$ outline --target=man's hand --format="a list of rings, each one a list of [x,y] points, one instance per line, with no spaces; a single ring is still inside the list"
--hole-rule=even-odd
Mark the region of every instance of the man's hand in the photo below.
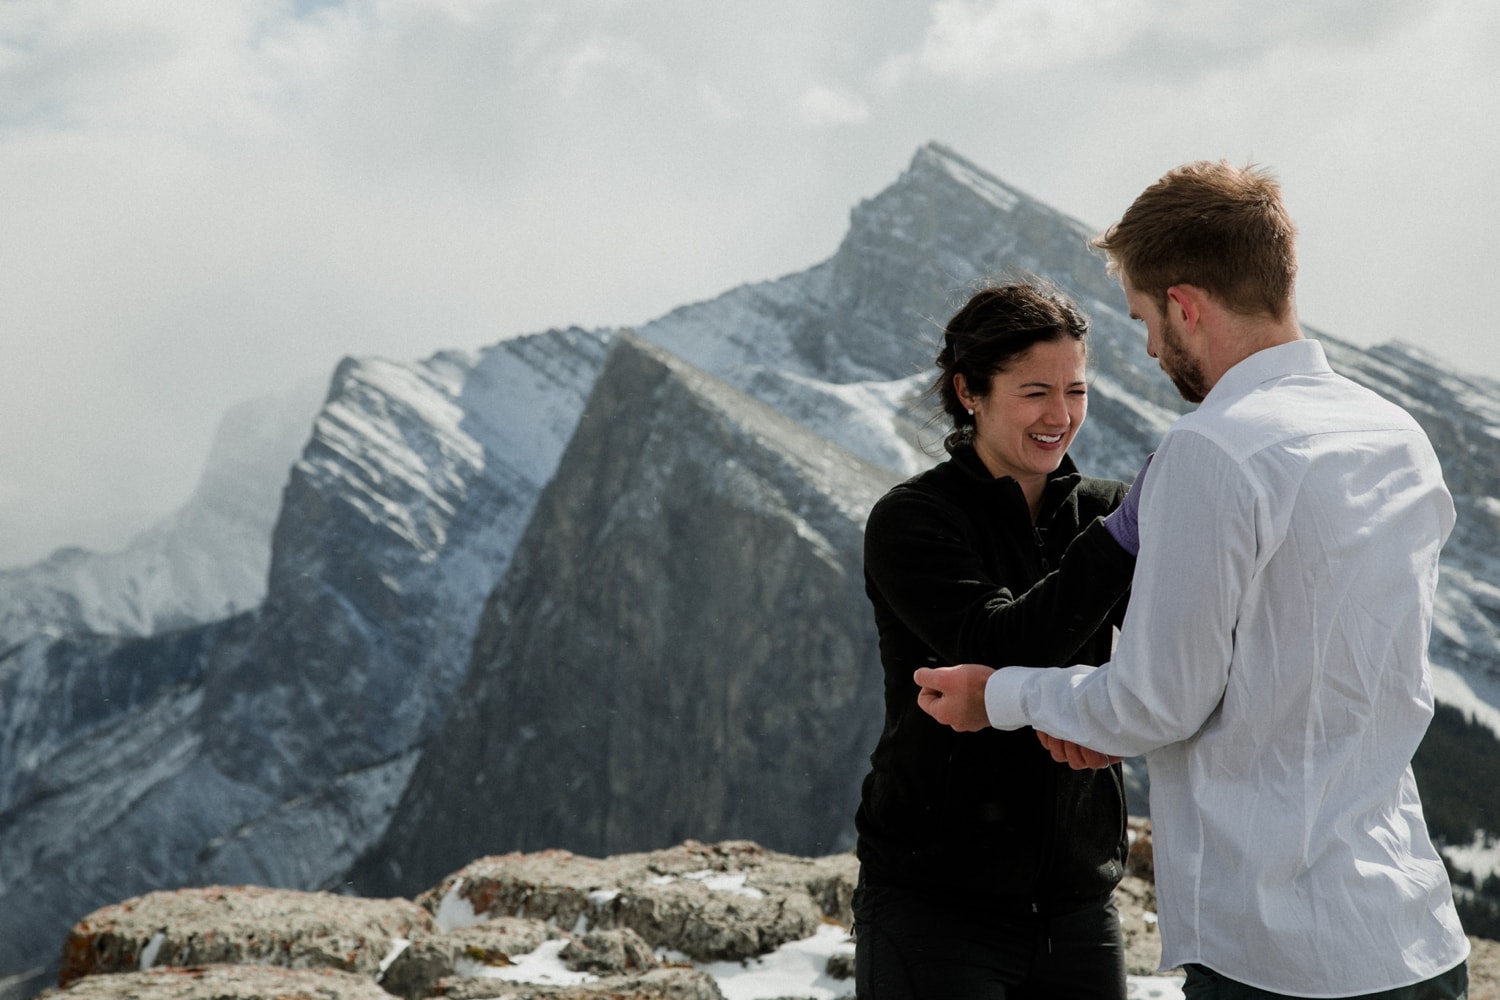
[[[961,732],[978,731],[990,727],[984,699],[986,682],[995,669],[977,664],[962,664],[957,666],[938,668],[920,668],[914,672],[914,681],[922,688],[918,695],[918,704],[928,714],[941,723]]]
[[[1094,769],[1102,769],[1120,761],[1123,758],[1111,756],[1045,733],[1037,731],[1038,739],[1050,753],[1054,761],[1067,764],[1075,770]]]

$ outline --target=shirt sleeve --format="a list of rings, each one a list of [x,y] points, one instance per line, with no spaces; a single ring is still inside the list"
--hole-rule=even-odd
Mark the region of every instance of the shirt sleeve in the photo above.
[[[1026,725],[1095,750],[1134,757],[1196,734],[1217,708],[1226,688],[1242,595],[1256,569],[1258,526],[1264,518],[1266,506],[1241,466],[1215,444],[1194,432],[1170,433],[1157,452],[1141,498],[1141,544],[1130,602],[1114,657],[1102,667],[1074,667],[1063,670],[1008,666],[993,673],[986,687],[986,707],[993,727],[1011,730]]]

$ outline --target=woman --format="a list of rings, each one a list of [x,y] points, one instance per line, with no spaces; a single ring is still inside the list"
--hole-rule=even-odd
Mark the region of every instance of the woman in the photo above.
[[[858,996],[863,999],[1125,997],[1123,947],[1111,893],[1124,872],[1127,813],[1119,765],[1080,771],[1054,760],[1043,735],[1029,730],[955,733],[918,709],[915,668],[969,662],[1062,665],[1106,662],[1135,560],[1123,483],[1081,477],[1066,453],[1086,414],[1086,318],[1062,294],[1038,283],[1016,283],[980,290],[947,325],[934,388],[955,428],[945,441],[949,459],[891,490],[873,508],[866,527],[865,567],[885,675],[886,716],[856,819],[861,876],[854,902]]]

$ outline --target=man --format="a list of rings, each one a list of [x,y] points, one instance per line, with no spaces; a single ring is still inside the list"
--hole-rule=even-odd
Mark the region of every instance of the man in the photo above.
[[[1295,233],[1274,179],[1260,169],[1197,162],[1175,170],[1147,189],[1096,243],[1121,281],[1131,312],[1147,328],[1147,348],[1186,399],[1202,405],[1172,426],[1139,483],[1139,547],[1131,602],[1113,658],[1102,667],[999,669],[972,664],[916,671],[923,707],[939,721],[960,729],[1035,727],[1059,759],[1096,766],[1105,757],[1147,754],[1164,968],[1185,966],[1188,998],[1308,997],[1465,998],[1468,949],[1442,862],[1430,842],[1409,762],[1433,714],[1426,655],[1441,546],[1452,528],[1455,512],[1429,441],[1409,414],[1330,370],[1320,343],[1303,339],[1294,309]]]

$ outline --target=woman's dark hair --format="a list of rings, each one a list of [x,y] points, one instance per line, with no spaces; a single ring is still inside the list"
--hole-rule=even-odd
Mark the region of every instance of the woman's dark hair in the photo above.
[[[971,395],[984,396],[990,392],[992,377],[1038,343],[1071,338],[1086,343],[1090,321],[1067,296],[1051,283],[1035,278],[982,288],[950,319],[944,331],[943,345],[935,361],[940,374],[929,390],[940,399],[942,410],[952,421],[954,430],[945,437],[944,448],[950,452],[974,435],[975,421],[959,398],[953,383],[955,374],[963,374]]]

